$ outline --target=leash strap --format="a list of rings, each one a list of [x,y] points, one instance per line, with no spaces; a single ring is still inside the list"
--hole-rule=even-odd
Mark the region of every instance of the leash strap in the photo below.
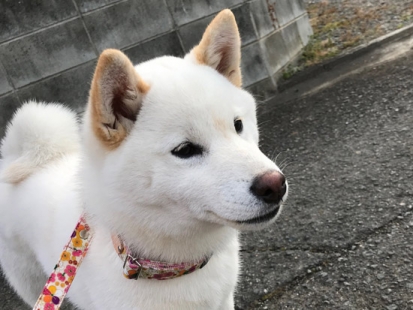
[[[82,215],[77,224],[71,236],[69,241],[64,248],[59,260],[45,285],[41,294],[33,308],[33,310],[55,310],[59,309],[73,281],[77,271],[83,259],[86,255],[91,240],[93,236],[88,225],[85,220],[84,215]]]

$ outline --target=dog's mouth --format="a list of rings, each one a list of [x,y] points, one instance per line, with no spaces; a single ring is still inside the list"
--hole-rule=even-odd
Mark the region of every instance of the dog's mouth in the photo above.
[[[251,219],[240,221],[235,221],[239,224],[257,224],[269,221],[277,215],[280,209],[280,206],[277,206],[275,209],[270,212],[265,214]]]

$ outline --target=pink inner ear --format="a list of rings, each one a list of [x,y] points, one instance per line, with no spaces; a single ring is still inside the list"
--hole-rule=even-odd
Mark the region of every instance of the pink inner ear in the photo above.
[[[215,69],[221,74],[228,78],[232,83],[238,87],[240,87],[242,78],[241,77],[239,69],[238,69],[240,65],[239,61],[240,57],[237,53],[238,50],[234,49],[234,45],[229,42],[226,42],[220,46],[215,52],[220,58],[219,62]]]
[[[221,55],[221,59],[218,65],[217,66],[216,70],[222,74],[226,73],[230,68],[231,64],[231,57],[233,56],[231,52],[231,47],[227,45],[225,45],[221,47],[219,51],[216,52],[220,55]]]
[[[110,114],[115,118],[113,125],[107,122],[101,121],[106,125],[110,125],[112,129],[116,129],[116,123],[121,121],[121,117],[135,122],[137,117],[136,112],[138,109],[125,103],[128,101],[130,102],[137,98],[136,94],[133,98],[133,94],[138,90],[132,90],[133,76],[125,74],[124,70],[128,70],[113,64],[108,66],[102,75],[102,79],[99,81],[100,89],[105,91],[101,91],[101,98],[107,98],[107,100],[103,99],[104,102],[107,102],[106,110],[111,120]]]
[[[239,42],[239,37],[236,36],[237,32],[233,33],[234,32],[230,31],[235,29],[223,29],[220,33],[212,32],[211,33],[209,52],[209,56],[213,59],[220,58],[219,62],[215,69],[219,72],[225,75],[237,62],[239,66],[237,56],[237,52],[240,48],[237,43]]]
[[[238,87],[241,87],[242,83],[242,79],[240,67],[241,51],[241,43],[237,25],[233,13],[227,9],[219,13],[208,26],[198,46],[195,47],[191,52],[194,56],[197,62],[211,67],[227,78],[233,84]]]
[[[108,49],[103,52],[99,58],[98,62],[92,82],[90,93],[90,102],[89,104],[91,120],[91,125],[96,136],[102,143],[106,147],[111,150],[117,148],[129,133],[137,119],[138,114],[142,104],[143,96],[149,91],[150,86],[143,81],[135,70],[134,66],[124,53],[118,50]]]
[[[119,115],[134,122],[136,121],[137,117],[137,113],[132,108],[125,104],[125,100],[132,100],[137,98],[131,98],[133,97],[129,94],[133,92],[132,91],[128,91],[128,86],[124,83],[123,83],[114,91],[113,98],[111,103],[112,107],[112,111],[117,119]]]
[[[118,57],[101,69],[103,72],[99,81],[101,92],[101,97],[108,99],[102,101],[106,103],[106,111],[116,119],[112,128],[116,128],[116,124],[117,122],[122,124],[122,119],[135,122],[141,105],[139,97],[144,95],[148,87],[140,78],[135,71],[134,67],[126,57],[124,54],[114,54]],[[111,120],[112,116],[108,116]]]

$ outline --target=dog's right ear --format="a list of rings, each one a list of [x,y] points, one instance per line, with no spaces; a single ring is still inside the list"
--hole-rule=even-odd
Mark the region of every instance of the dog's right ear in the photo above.
[[[118,147],[128,134],[132,128],[136,120],[141,107],[144,95],[149,91],[149,86],[141,78],[137,73],[133,65],[127,56],[118,50],[112,49],[107,49],[100,55],[91,85],[89,104],[90,113],[92,125],[94,132],[103,145],[110,149]]]

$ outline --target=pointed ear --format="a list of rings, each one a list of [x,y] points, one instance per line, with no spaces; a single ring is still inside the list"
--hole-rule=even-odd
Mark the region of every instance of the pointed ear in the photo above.
[[[99,58],[92,82],[90,93],[89,106],[93,130],[98,139],[109,149],[113,149],[120,145],[132,128],[136,120],[141,107],[144,95],[149,91],[149,86],[140,77],[128,57],[119,50],[109,49],[102,52]]]
[[[229,9],[225,9],[216,16],[209,25],[203,35],[202,39],[199,44],[190,52],[198,63],[207,65],[213,68],[230,80],[236,87],[241,87],[242,83],[242,79],[240,67],[241,55],[241,41],[237,25],[233,14]]]

